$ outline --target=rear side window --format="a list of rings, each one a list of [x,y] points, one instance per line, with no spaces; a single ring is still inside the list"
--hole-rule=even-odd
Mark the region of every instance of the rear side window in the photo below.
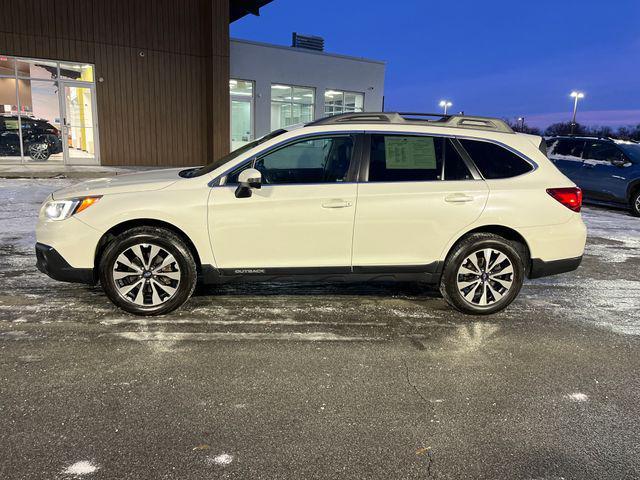
[[[550,154],[558,156],[573,157],[581,159],[584,149],[585,141],[581,140],[569,139],[559,139],[553,146]]]
[[[449,139],[425,136],[372,135],[369,171],[369,182],[409,182],[442,180],[444,175],[444,179],[451,180],[464,180],[472,178],[471,174],[460,156]]]
[[[461,143],[485,179],[498,179],[514,177],[528,172],[532,170],[533,166],[519,156],[500,146],[489,142],[460,139]]]

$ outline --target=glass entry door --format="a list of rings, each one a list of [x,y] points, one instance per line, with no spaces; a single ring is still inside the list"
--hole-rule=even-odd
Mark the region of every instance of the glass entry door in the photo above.
[[[253,140],[252,101],[249,99],[231,99],[231,149],[232,151],[240,147]]]
[[[99,160],[97,157],[98,147],[95,99],[95,93],[94,86],[90,86],[68,82],[62,82],[63,88],[63,94],[61,99],[63,115],[62,133],[65,164],[98,164]]]

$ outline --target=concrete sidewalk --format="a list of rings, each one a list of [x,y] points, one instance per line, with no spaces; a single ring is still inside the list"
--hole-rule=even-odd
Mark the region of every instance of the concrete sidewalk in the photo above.
[[[120,167],[94,166],[73,166],[58,164],[29,164],[27,165],[0,165],[0,178],[94,178],[107,177],[140,171],[151,170],[156,169],[161,167]]]

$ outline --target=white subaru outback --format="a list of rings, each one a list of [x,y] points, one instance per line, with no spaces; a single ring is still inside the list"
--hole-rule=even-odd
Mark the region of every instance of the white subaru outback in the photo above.
[[[469,314],[489,314],[505,308],[516,297],[526,277],[533,278],[575,270],[580,265],[587,233],[580,214],[582,192],[545,157],[545,144],[540,137],[514,133],[503,121],[484,117],[442,116],[390,113],[356,113],[328,117],[292,131],[279,130],[246,145],[217,162],[200,168],[163,170],[88,181],[53,193],[42,206],[37,229],[37,267],[55,280],[101,284],[108,297],[119,307],[134,314],[155,315],[171,312],[188,300],[198,282],[215,283],[242,281],[354,281],[377,280],[416,281],[437,284],[449,305]]]

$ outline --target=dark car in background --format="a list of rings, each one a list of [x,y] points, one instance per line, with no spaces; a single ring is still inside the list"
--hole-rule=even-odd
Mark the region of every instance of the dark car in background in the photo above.
[[[640,216],[640,143],[636,142],[584,136],[559,136],[546,139],[548,156],[558,169],[577,184],[583,191],[585,202],[618,206],[629,208],[633,215]]]
[[[60,131],[45,119],[22,116],[19,123],[18,115],[0,115],[0,156],[20,157],[21,153],[20,148],[20,121],[22,127],[22,138],[24,153],[36,161],[47,161],[51,155],[63,152]]]

